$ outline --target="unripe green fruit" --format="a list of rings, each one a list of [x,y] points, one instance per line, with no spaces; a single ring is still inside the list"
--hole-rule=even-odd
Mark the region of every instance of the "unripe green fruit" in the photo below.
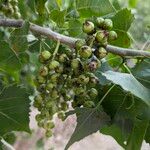
[[[41,109],[41,104],[40,104],[36,101],[34,101],[33,104],[34,107],[39,109],[40,107]]]
[[[44,125],[44,129],[49,130],[55,127],[55,124],[51,121],[49,120],[45,122]]]
[[[48,83],[46,87],[47,90],[52,90],[55,86],[55,84],[53,83]]]
[[[101,43],[106,40],[106,36],[104,31],[98,31],[96,34],[96,40]]]
[[[37,114],[35,117],[36,121],[38,122],[42,121],[42,118],[40,114]]]
[[[34,101],[37,101],[38,103],[42,103],[43,99],[41,95],[37,95],[36,97],[35,95]]]
[[[8,9],[7,7],[7,13],[9,14],[13,14],[14,12],[14,10],[12,6],[11,5]]]
[[[68,57],[72,56],[72,50],[68,48],[66,48],[64,52],[67,56]]]
[[[40,76],[43,76],[44,77],[48,75],[48,68],[46,66],[42,66],[39,71]]]
[[[95,36],[91,35],[89,35],[86,40],[86,44],[89,46],[92,46],[95,40]]]
[[[75,49],[78,50],[83,46],[85,45],[85,41],[81,40],[77,40],[75,43]]]
[[[79,95],[85,93],[85,89],[82,87],[75,87],[74,90],[75,95]]]
[[[113,28],[113,24],[112,20],[108,19],[105,19],[103,23],[103,29],[108,30],[112,29]]]
[[[91,87],[95,87],[99,82],[99,79],[95,76],[91,77],[90,76],[90,81],[89,82]]]
[[[87,101],[82,105],[85,107],[90,108],[94,108],[95,107],[95,103],[92,101]]]
[[[46,81],[46,79],[42,76],[38,75],[40,76],[37,76],[37,82],[40,84],[44,84]]]
[[[78,103],[79,104],[83,105],[84,102],[88,100],[90,100],[90,98],[88,94],[87,93],[87,89],[85,89],[85,92],[80,94],[81,95],[77,95],[77,99]]]
[[[65,111],[68,109],[68,104],[66,102],[62,102],[61,104],[61,108],[64,112]]]
[[[50,94],[53,99],[55,99],[59,97],[57,90],[53,89],[55,90],[52,90]]]
[[[102,28],[103,27],[104,19],[100,17],[99,16],[96,20],[96,23],[98,27]]]
[[[15,12],[19,12],[19,10],[18,6],[13,6],[13,8]]]
[[[78,83],[81,84],[87,84],[89,81],[89,77],[87,77],[84,75],[80,75],[77,80]]]
[[[88,92],[89,96],[93,99],[95,99],[97,97],[98,93],[98,92],[95,88],[91,88]]]
[[[63,65],[58,66],[60,67],[55,68],[55,72],[58,73],[62,73],[64,69],[63,66]]]
[[[106,47],[108,45],[107,36],[103,41],[99,43],[99,47],[100,46]]]
[[[45,134],[47,138],[51,137],[53,134],[51,130],[47,130]]]
[[[55,73],[51,75],[50,80],[53,84],[54,83],[58,82],[58,81],[60,74],[56,73]]]
[[[54,60],[50,62],[49,67],[50,70],[53,70],[60,66],[60,63],[58,61]]]
[[[49,109],[53,107],[53,104],[51,100],[46,101],[46,105],[45,103],[46,108],[50,108]]]
[[[45,61],[49,60],[50,56],[51,58],[51,53],[50,52],[45,50],[46,51],[41,52],[40,57],[39,55],[39,59]]]
[[[79,53],[81,57],[81,58],[85,58],[85,59],[89,58],[92,54],[92,51],[91,47],[87,46],[82,46],[79,51]]]
[[[101,47],[95,51],[95,55],[99,58],[101,59],[105,57],[106,57],[107,53],[106,49],[102,47]]]
[[[83,32],[89,34],[93,33],[94,31],[94,26],[93,22],[87,21],[83,24]]]
[[[44,121],[42,120],[38,122],[38,126],[41,127],[45,126],[44,125]]]
[[[18,1],[16,0],[12,0],[9,2],[13,5],[17,5],[18,3]]]
[[[64,112],[59,112],[57,115],[59,119],[62,119],[60,120],[64,121],[66,117],[65,116]]]
[[[80,66],[81,64],[81,60],[78,58],[74,59],[71,61],[71,67],[73,70],[77,70]]]
[[[72,98],[72,96],[71,95],[66,93],[64,97],[65,102],[66,101],[70,101]]]
[[[97,69],[101,66],[101,62],[97,59],[98,58],[94,56],[90,61],[88,64],[87,69],[91,71],[95,71]]]
[[[117,39],[117,33],[115,31],[111,31],[110,30],[109,35],[108,37],[110,41],[113,40]]]
[[[42,111],[41,109],[41,114],[43,117],[43,119],[51,117],[50,116],[49,110],[46,109],[46,107],[43,107]]]
[[[42,93],[46,91],[45,90],[46,85],[44,84],[42,84],[38,86],[37,89],[38,91]]]
[[[15,12],[14,17],[17,18],[21,18],[21,14],[19,12]]]
[[[68,60],[68,58],[66,54],[63,54],[59,55],[59,62],[62,62],[63,63]]]

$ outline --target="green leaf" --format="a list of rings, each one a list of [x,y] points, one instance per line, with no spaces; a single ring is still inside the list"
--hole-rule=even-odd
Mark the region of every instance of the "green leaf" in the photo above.
[[[143,61],[139,63],[131,70],[133,75],[146,87],[150,89],[150,59],[144,59]]]
[[[73,143],[78,141],[91,134],[96,132],[97,131],[105,125],[109,123],[110,119],[106,114],[106,113],[100,110],[94,109],[83,108],[79,108],[74,111],[68,112],[72,114],[75,113],[76,113],[77,117],[77,125],[74,132],[71,137],[68,143],[65,148],[66,149],[68,149]]]
[[[57,4],[61,10],[62,7],[62,0],[56,0]]]
[[[129,0],[129,2],[128,2],[130,7],[135,8],[138,2],[138,0]]]
[[[111,42],[109,43],[113,45],[122,47],[126,48],[130,47],[131,43],[131,37],[127,32],[131,25],[134,19],[134,15],[131,12],[131,10],[129,10],[126,8],[124,9],[123,9],[119,11],[112,17],[111,18],[113,22],[113,31],[114,29],[117,33],[118,34],[118,38],[114,41],[108,41]]]
[[[76,9],[76,0],[70,0],[72,1],[68,0],[62,0],[62,8],[67,10],[68,13],[72,13],[70,12],[73,11]],[[69,15],[70,14],[68,14],[68,15]]]
[[[9,47],[9,44],[3,41],[0,41],[0,50],[1,48],[0,57],[0,67],[2,70],[10,72],[11,71],[15,71],[20,69],[22,64],[21,65],[20,59],[17,53]]]
[[[11,33],[10,40],[11,46],[13,50],[17,53],[19,52],[23,52],[27,50],[28,48],[28,44],[27,37],[29,29],[29,22],[25,22],[21,28],[17,29],[16,29]]]
[[[134,126],[132,130],[132,133],[131,133],[127,142],[127,145],[126,150],[141,150],[141,146],[145,136],[145,134],[149,124],[149,121],[145,120],[142,120],[136,119],[134,123]]]
[[[132,42],[131,37],[127,32],[119,30],[115,30],[118,35],[118,38],[117,39],[113,41],[109,41],[110,44],[113,45],[121,47],[126,48],[130,47],[131,43]]]
[[[124,73],[115,72],[111,71],[107,71],[107,72],[101,74],[103,75],[109,80],[113,82],[113,83],[118,85],[120,86],[126,91],[130,92],[134,95],[138,97],[149,106],[150,106],[150,90],[145,87],[139,82],[135,79],[133,75]]]
[[[145,104],[144,102],[139,100],[140,99],[126,92],[118,86],[115,86],[111,91],[105,98],[105,99],[102,104],[103,107],[105,112],[109,115],[110,115],[113,120],[114,120],[119,117],[118,116],[118,115],[122,117],[119,118],[127,118],[132,120],[136,117],[138,116],[138,118],[148,120],[150,120],[150,107]],[[108,89],[101,89],[99,93],[99,98],[102,98],[105,94],[107,90]]]
[[[59,10],[53,10],[50,15],[50,18],[60,27],[62,27],[64,23],[65,18],[66,10],[61,11]]]
[[[124,134],[119,127],[115,125],[110,125],[112,126],[107,126],[102,128],[100,131],[100,133],[107,135],[111,135],[122,147],[125,147],[124,141],[127,139],[125,138]]]
[[[120,64],[121,65],[123,62],[123,58],[119,56],[114,54],[108,53],[107,58],[106,59],[109,64],[112,68],[118,68]]]
[[[33,17],[35,15],[34,11],[35,13],[35,9],[33,5],[34,5],[35,0],[30,1],[32,0],[23,1],[25,0],[19,0],[18,3],[18,7],[21,14],[22,19],[25,20],[29,19],[29,17]]]
[[[47,0],[35,0],[35,3],[36,9],[39,14],[39,15],[43,15],[45,12],[45,4]]]
[[[130,12],[132,11],[126,8],[124,9],[123,9],[119,11],[111,18],[113,22],[113,29],[115,30],[128,31],[128,30],[130,27],[134,19],[134,15]]]
[[[147,106],[143,101],[139,101],[139,99],[128,93],[127,93],[122,89],[118,86],[115,86],[111,91],[105,98],[105,99],[102,104],[103,108],[104,111],[111,117],[111,121],[112,125],[110,126],[103,127],[100,131],[104,134],[113,136],[118,143],[123,147],[125,148],[126,146],[124,142],[125,140],[126,142],[129,136],[132,131],[133,125],[135,118],[138,118],[142,120],[150,120],[150,107]],[[100,90],[99,94],[99,98],[100,98],[104,96],[107,90],[107,89],[104,88]]]
[[[112,5],[109,0],[83,0],[85,1],[81,0],[77,0],[76,2],[76,6],[77,10],[79,13],[81,17],[86,18],[94,16],[102,16],[112,13],[116,12],[115,11],[114,7]]]
[[[120,10],[121,8],[120,4],[119,4],[118,0],[112,0],[112,3],[116,10]]]
[[[3,145],[0,140],[0,150],[3,150]]]
[[[47,9],[48,7],[50,12],[51,11],[58,9],[56,10],[59,10],[59,7],[56,1],[57,0],[48,0],[47,3]]]
[[[98,78],[99,79],[99,83],[102,85],[106,85],[106,84],[110,83],[110,81],[106,79],[107,78],[103,76],[102,73],[103,72],[105,72],[109,70],[113,70],[112,69],[106,61],[102,61],[101,67],[97,70],[95,74]]]
[[[114,87],[110,93],[105,97],[105,99],[102,104],[103,107],[105,112],[109,115],[112,117],[110,118],[114,118],[118,110],[122,104],[125,96],[126,95],[120,87],[116,86],[117,87]],[[99,99],[100,99],[104,96],[107,91],[107,89],[102,89],[104,90],[100,90],[99,93]]]
[[[10,132],[6,134],[3,136],[3,139],[9,143],[10,144],[14,144],[16,140],[16,136],[14,132]]]
[[[80,37],[83,32],[82,29],[82,23],[78,20],[70,20],[69,23],[69,27],[68,31],[70,36],[75,37]]]
[[[145,137],[145,141],[150,144],[150,123],[149,125],[146,132]]]
[[[20,62],[23,64],[27,64],[29,61],[29,54],[27,53],[21,53],[19,54]]]
[[[35,0],[30,1],[32,0],[27,0],[27,4],[34,13],[35,11]]]
[[[4,89],[0,95],[0,132],[0,136],[2,136],[7,133],[13,131],[23,131],[30,132],[29,125],[29,111],[30,104],[29,95],[26,91],[26,90],[20,87],[18,87],[14,85],[15,86],[10,86]]]

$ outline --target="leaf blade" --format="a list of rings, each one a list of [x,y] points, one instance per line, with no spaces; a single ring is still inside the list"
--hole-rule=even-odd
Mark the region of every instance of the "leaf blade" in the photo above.
[[[148,127],[149,123],[150,122],[146,120],[142,120],[136,119],[134,123],[134,126],[132,130],[132,133],[131,133],[127,142],[126,150],[132,150],[130,149],[136,150],[140,150],[141,148],[142,143],[144,139],[146,131]]]
[[[88,0],[80,1],[82,0],[77,0],[76,4],[77,10],[79,13],[81,17],[86,18],[94,16],[103,16],[110,13],[114,13],[115,11],[114,7],[112,5],[109,1],[110,0]]]
[[[17,29],[16,29],[11,33],[10,40],[11,46],[13,50],[17,53],[26,51],[28,49],[28,45],[27,36],[29,29],[29,22],[25,22],[21,28]]]
[[[8,72],[11,71],[15,71],[20,69],[22,64],[21,63],[19,59],[17,54],[9,47],[9,44],[4,41],[0,41],[0,47],[1,51],[0,56],[0,68],[7,72],[8,70]]]
[[[25,89],[12,85],[14,86],[10,86],[4,89],[3,91],[0,95],[0,122],[1,120],[0,129],[0,135],[2,136],[7,133],[11,131],[23,131],[30,132],[29,125],[29,108],[30,106],[29,95],[26,91]]]
[[[128,30],[130,27],[134,19],[134,15],[130,12],[132,11],[126,8],[125,8],[123,9],[122,9],[119,11],[111,18],[113,22],[113,27],[114,31],[115,29],[124,31],[128,31]]]
[[[108,72],[102,73],[107,79],[112,81],[114,83],[121,86],[124,90],[130,92],[134,95],[138,97],[144,101],[149,107],[150,105],[150,90],[145,87],[139,82],[134,78],[134,76],[129,74],[116,72],[110,71],[106,71]]]
[[[77,125],[74,132],[71,137],[65,148],[65,150],[67,150],[73,143],[78,141],[91,134],[94,133],[100,129],[100,128],[108,123],[109,123],[110,119],[106,114],[105,112],[99,111],[94,110],[96,109],[81,108],[79,109],[77,109],[73,112],[78,114],[77,117]],[[72,111],[71,114],[73,113]]]

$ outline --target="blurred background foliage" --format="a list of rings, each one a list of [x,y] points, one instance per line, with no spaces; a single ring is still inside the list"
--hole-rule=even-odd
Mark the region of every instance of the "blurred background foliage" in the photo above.
[[[130,29],[130,32],[134,40],[133,45],[139,48],[142,48],[143,44],[147,42],[147,46],[149,44],[150,36],[150,1],[148,0],[129,0],[127,1],[123,0],[119,0],[119,5],[120,3],[121,7],[128,7],[132,9],[132,12],[135,16],[135,20],[132,25]]]
[[[78,13],[75,8],[74,0],[48,0],[47,2],[46,9],[43,10],[44,5],[35,5],[39,8],[35,8],[32,0],[18,0],[19,4],[20,11],[23,19],[28,20],[37,24],[48,26],[54,30],[66,35],[77,37],[82,37],[82,23],[84,20],[84,18],[78,18]],[[16,82],[20,84],[25,86],[31,94],[34,94],[34,85],[33,80],[37,73],[39,66],[38,57],[37,57],[41,47],[44,49],[49,49],[50,46],[52,52],[55,47],[56,43],[54,41],[50,41],[46,39],[42,39],[36,35],[36,39],[32,34],[27,36],[28,41],[29,51],[20,52],[19,57],[22,60],[21,65],[22,63],[21,70],[19,65],[18,67],[19,69],[15,68],[16,70],[5,72],[1,69],[0,76],[0,81],[2,80],[4,85]],[[149,44],[150,46],[150,0],[109,0],[114,4],[115,9],[119,10],[123,8],[130,8],[134,15],[135,19],[129,31],[133,41],[131,47],[139,49],[150,49]],[[0,38],[8,40],[9,34],[13,35],[12,29],[8,29],[0,28]],[[113,60],[112,67],[116,67],[121,60],[121,58]],[[45,15],[51,11],[51,15],[49,16]],[[40,140],[39,143],[43,143]],[[26,35],[28,32],[23,34]],[[29,5],[26,5],[26,1],[27,3]],[[9,52],[9,48],[7,47],[7,48]],[[111,55],[108,57],[111,58]],[[23,44],[27,45],[26,43]],[[1,84],[0,87],[1,90]],[[1,18],[1,13],[0,16]]]

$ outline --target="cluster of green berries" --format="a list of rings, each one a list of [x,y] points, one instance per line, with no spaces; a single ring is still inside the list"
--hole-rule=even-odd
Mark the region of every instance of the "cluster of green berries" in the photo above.
[[[107,52],[105,48],[109,39],[113,40],[117,38],[117,34],[113,31],[109,31],[112,27],[112,21],[108,19],[97,18],[97,26],[96,28],[93,22],[87,21],[83,24],[83,32],[87,33],[87,37],[84,41],[82,40],[77,40],[75,44],[75,49],[70,49],[66,48],[63,50],[59,49],[56,54],[46,50],[42,51],[39,55],[39,60],[42,66],[39,68],[39,72],[36,78],[36,88],[38,93],[35,97],[34,102],[34,106],[39,110],[39,114],[35,116],[38,123],[38,125],[46,130],[46,136],[49,137],[52,135],[52,128],[54,128],[53,115],[57,113],[59,119],[65,120],[65,112],[67,111],[70,104],[74,108],[78,107],[95,108],[95,100],[98,94],[96,86],[99,82],[98,78],[94,74],[97,69],[101,66],[101,59],[107,55]]]
[[[106,19],[99,17],[94,20],[94,23],[90,21],[86,21],[83,25],[83,33],[84,31],[87,35],[87,38],[85,39],[86,45],[90,47],[91,48],[93,53],[98,59],[102,59],[103,58],[107,55],[106,46],[107,46],[109,41],[112,41],[117,39],[117,34],[116,32],[111,30],[113,27],[113,23],[111,19]],[[82,45],[82,43],[84,44],[84,42],[82,42],[81,41],[78,47],[79,49]]]
[[[2,3],[0,5],[0,9],[3,13],[5,16],[10,17],[16,18],[20,18],[21,16],[18,6],[18,0],[2,0]]]

